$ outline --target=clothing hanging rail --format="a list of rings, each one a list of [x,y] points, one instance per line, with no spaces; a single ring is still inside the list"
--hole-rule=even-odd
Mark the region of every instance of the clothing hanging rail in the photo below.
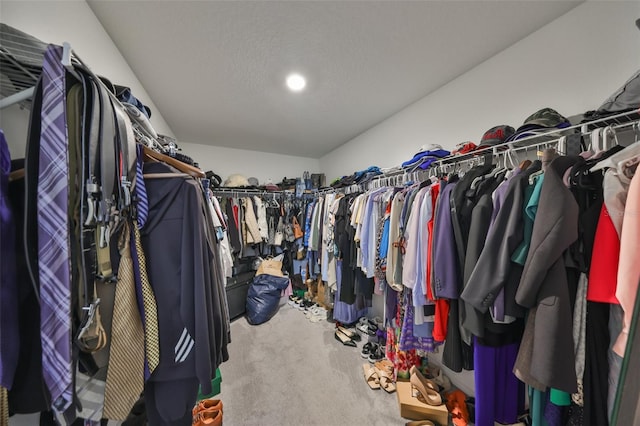
[[[582,136],[589,136],[594,129],[603,128],[612,129],[614,133],[627,128],[631,128],[640,134],[640,110],[632,110],[561,129],[557,129],[485,148],[480,149],[464,154],[445,158],[433,162],[428,169],[403,169],[399,167],[394,167],[372,178],[368,182],[357,183],[344,187],[318,189],[314,194],[321,195],[329,193],[341,192],[347,194],[357,193],[386,186],[400,186],[415,182],[421,182],[439,172],[458,170],[467,165],[470,170],[473,166],[484,164],[489,157],[493,158],[505,155],[509,152],[527,151],[532,149],[555,146],[557,148],[564,134],[572,130],[580,129]]]
[[[287,190],[272,191],[254,188],[244,188],[240,187],[236,188],[228,187],[219,187],[210,189],[215,196],[237,198],[255,196],[259,196],[267,198],[272,197],[285,197],[289,196],[293,197],[295,195],[293,191]]]
[[[565,133],[572,130],[579,129],[583,135],[588,134],[593,129],[625,124],[631,122],[640,118],[640,110],[632,110],[607,117],[591,121],[586,123],[582,123],[560,129],[556,129],[546,132],[530,136],[520,139],[495,145],[490,147],[475,150],[465,154],[445,158],[433,162],[430,167],[436,167],[443,164],[454,163],[482,155],[494,154],[495,150],[516,148],[530,146],[538,142],[542,138],[548,138],[555,135],[557,140]]]

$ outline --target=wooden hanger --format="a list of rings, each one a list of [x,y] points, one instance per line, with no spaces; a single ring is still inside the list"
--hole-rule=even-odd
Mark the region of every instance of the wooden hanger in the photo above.
[[[199,178],[205,178],[206,174],[201,170],[191,165],[187,164],[167,155],[157,152],[143,145],[143,151],[146,157],[163,162],[177,169],[182,172],[194,177]]]
[[[9,182],[24,178],[25,176],[25,170],[26,169],[22,168],[9,173]]]

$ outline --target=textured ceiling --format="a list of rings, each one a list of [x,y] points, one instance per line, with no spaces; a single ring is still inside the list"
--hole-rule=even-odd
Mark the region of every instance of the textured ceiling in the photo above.
[[[467,71],[578,5],[579,1],[426,1],[422,2],[280,1],[89,1],[88,3],[140,80],[179,141],[318,158]],[[307,90],[298,94],[288,92],[284,85],[285,76],[293,70],[303,74],[308,78]]]

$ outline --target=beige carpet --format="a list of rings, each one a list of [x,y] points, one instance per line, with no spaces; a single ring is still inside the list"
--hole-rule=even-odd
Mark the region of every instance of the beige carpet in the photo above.
[[[267,323],[257,326],[249,325],[244,317],[232,322],[232,342],[229,348],[230,360],[221,366],[222,381],[220,397],[224,404],[224,426],[254,425],[258,426],[295,425],[337,426],[342,425],[403,425],[407,421],[400,417],[396,394],[387,394],[384,390],[371,390],[365,382],[362,373],[362,363],[367,362],[359,354],[364,341],[357,344],[358,348],[348,347],[335,340],[333,332],[334,324],[326,322],[312,323],[305,317],[303,312],[289,306],[282,299],[280,311]]]

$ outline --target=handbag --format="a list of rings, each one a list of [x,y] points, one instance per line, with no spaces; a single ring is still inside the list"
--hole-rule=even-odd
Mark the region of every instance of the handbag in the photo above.
[[[293,242],[295,241],[295,237],[292,223],[288,222],[284,225],[284,237],[287,242]]]
[[[274,258],[263,259],[256,272],[256,275],[265,275],[263,274],[282,277],[285,275],[282,272],[282,261]]]
[[[294,215],[292,219],[294,237],[296,239],[300,238],[304,236],[304,232],[303,232],[297,219]]]
[[[298,248],[296,254],[296,259],[298,260],[302,260],[306,259],[307,255],[307,251],[305,247],[301,244]]]
[[[274,239],[274,243],[272,243],[276,246],[281,246],[283,242],[284,236],[284,226],[282,217],[280,217],[278,221],[278,224],[275,233]]]

